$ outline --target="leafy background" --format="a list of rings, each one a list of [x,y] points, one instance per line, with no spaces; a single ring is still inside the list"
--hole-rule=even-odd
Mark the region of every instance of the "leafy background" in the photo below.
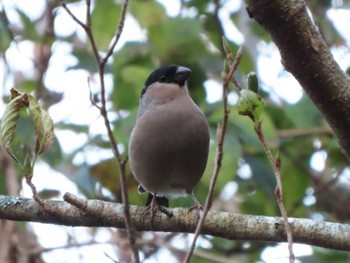
[[[253,21],[249,19],[241,1],[221,1],[197,0],[175,1],[175,6],[151,0],[130,0],[124,36],[108,64],[105,77],[107,82],[109,115],[112,121],[114,134],[124,157],[137,112],[139,94],[148,75],[159,65],[172,63],[190,67],[193,72],[188,84],[192,98],[204,111],[209,121],[211,132],[210,154],[206,171],[195,192],[200,202],[204,204],[214,163],[217,124],[222,121],[222,102],[212,98],[220,96],[224,56],[221,36],[226,35],[234,52],[243,43],[244,53],[236,75],[242,86],[246,86],[246,75],[251,71],[256,71],[261,81],[261,94],[267,102],[263,116],[263,129],[269,144],[282,161],[282,176],[286,206],[289,216],[345,222],[350,220],[350,175],[347,161],[340,151],[336,140],[324,120],[311,101],[279,63],[278,51],[266,33]],[[1,107],[7,104],[9,90],[12,86],[34,95],[53,117],[57,136],[53,146],[41,159],[34,176],[34,181],[44,198],[60,198],[65,191],[77,192],[85,197],[121,202],[117,165],[113,159],[103,124],[98,112],[89,102],[89,85],[94,99],[99,104],[97,66],[84,34],[59,5],[58,1],[39,1],[41,6],[34,14],[27,6],[4,1],[0,14],[0,45],[3,89]],[[223,166],[218,179],[213,209],[257,215],[278,216],[279,212],[274,194],[275,179],[264,152],[255,134],[250,120],[237,114],[236,103],[238,96],[236,88],[231,86],[229,97],[230,113],[224,148]],[[344,25],[338,25],[335,16],[343,17],[349,29],[349,1],[324,1],[307,1],[312,16],[321,33],[343,68],[349,72],[349,35],[344,34]],[[75,229],[52,227],[58,231],[57,238],[67,245],[65,250],[78,259],[79,253],[87,253],[86,247],[98,247],[101,240],[109,245],[102,248],[114,260],[129,260],[131,253],[122,245],[126,234],[121,230]],[[228,261],[253,262],[265,259],[264,254],[277,244],[232,241],[204,236],[199,243],[199,250]],[[93,2],[92,29],[101,54],[106,51],[115,32],[121,9],[121,1],[105,0]],[[160,261],[165,254],[175,262],[182,260],[184,255],[179,249],[179,240],[189,240],[187,235],[155,234],[139,233],[139,239],[147,240],[140,248],[145,258]],[[349,254],[314,247],[306,249],[308,253],[296,258],[302,262],[349,262]],[[32,123],[24,117],[18,128],[12,148],[19,156],[27,146],[33,148]],[[23,223],[20,232],[32,234],[30,242],[39,242],[40,246],[50,246],[43,235],[48,227]],[[131,204],[144,205],[147,196],[137,194],[137,184],[127,168],[129,200]],[[36,262],[52,262],[62,250],[53,248],[46,252],[37,253]],[[69,8],[83,20],[85,1],[67,1]],[[0,169],[0,194],[10,194],[4,169]],[[191,206],[191,199],[171,200],[171,206]],[[201,254],[193,257],[193,262],[213,262]],[[28,193],[27,187],[20,184],[22,179],[19,173],[17,178],[22,194]],[[112,261],[101,252],[98,260]],[[159,248],[166,239],[168,245]],[[70,249],[73,244],[81,248]]]

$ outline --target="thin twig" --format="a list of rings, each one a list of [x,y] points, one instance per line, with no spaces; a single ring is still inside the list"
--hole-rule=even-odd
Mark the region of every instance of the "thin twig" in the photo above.
[[[197,225],[194,235],[193,241],[184,261],[184,262],[189,263],[192,256],[195,248],[196,242],[198,238],[205,220],[206,215],[211,207],[213,195],[216,183],[221,167],[223,155],[223,147],[224,141],[227,125],[229,115],[229,111],[227,103],[227,98],[229,86],[230,79],[234,72],[236,70],[242,55],[242,48],[240,47],[237,52],[234,63],[230,67],[230,69],[224,80],[223,87],[223,120],[222,124],[219,124],[217,128],[217,149],[215,161],[215,165],[211,179],[210,184],[209,190],[206,201],[203,213]]]
[[[75,16],[67,6],[65,2],[64,1],[60,1],[61,6],[64,8],[66,12],[70,15],[73,20],[85,30],[86,30],[86,25]]]
[[[289,254],[290,254],[289,259],[290,263],[293,263],[295,258],[294,256],[293,249],[293,241],[292,230],[290,224],[288,220],[288,216],[283,202],[283,191],[281,179],[280,168],[279,161],[274,158],[266,142],[262,129],[261,121],[254,125],[254,128],[257,134],[259,139],[261,142],[269,160],[270,164],[272,167],[276,180],[277,185],[275,191],[275,193],[280,211],[283,218],[284,223],[287,235]]]
[[[120,19],[118,23],[118,28],[113,41],[104,58],[101,62],[106,63],[109,58],[113,53],[113,51],[119,40],[123,31],[124,26],[125,22],[127,8],[128,6],[129,0],[125,0],[121,11]]]
[[[34,199],[41,207],[46,208],[44,207],[45,205],[43,201],[39,196],[36,189],[35,185],[32,183],[31,178],[32,177],[29,177],[25,176],[26,182],[27,184],[31,189],[33,196]]]
[[[93,54],[98,64],[98,69],[100,84],[101,107],[97,107],[100,111],[102,117],[103,117],[108,137],[110,142],[114,157],[117,163],[120,177],[120,185],[124,207],[125,224],[128,238],[134,257],[134,262],[140,262],[138,251],[136,246],[135,231],[132,225],[130,215],[129,208],[128,195],[126,189],[126,177],[125,166],[126,162],[122,158],[117,146],[118,144],[111,127],[106,107],[106,102],[104,72],[107,61],[113,53],[114,49],[118,42],[122,33],[125,21],[128,4],[129,0],[124,0],[121,15],[118,23],[118,27],[115,38],[103,59],[100,57],[94,36],[91,29],[91,4],[90,0],[86,0],[87,5],[86,20],[86,24],[83,23],[73,15],[64,3],[62,5],[68,13],[85,31],[90,42]]]

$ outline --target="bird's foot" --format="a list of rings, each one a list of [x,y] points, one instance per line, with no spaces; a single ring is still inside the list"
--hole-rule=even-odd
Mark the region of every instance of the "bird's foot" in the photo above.
[[[143,209],[142,215],[143,215],[150,210],[151,216],[151,225],[153,229],[153,224],[154,220],[157,210],[158,210],[163,213],[169,218],[173,216],[173,213],[165,208],[165,207],[158,204],[157,201],[156,195],[153,195],[153,197],[149,205],[148,204],[144,210]]]
[[[159,211],[161,211],[163,213],[169,218],[173,216],[173,213],[164,207],[162,206],[158,206]]]
[[[146,207],[142,212],[141,214],[143,215],[150,210],[151,211],[151,215],[154,219],[154,217],[157,211],[158,210],[163,213],[168,217],[169,217],[169,218],[173,216],[173,213],[167,209],[163,206],[161,206],[157,205],[152,207],[152,204],[151,204],[147,206]]]
[[[199,202],[193,194],[192,192],[191,195],[191,196],[194,202],[194,205],[190,208],[189,208],[188,212],[191,212],[193,210],[197,210],[197,223],[198,223],[201,217],[202,215],[203,217],[203,208]]]
[[[203,211],[203,207],[198,203],[199,204],[195,204],[195,205],[188,209],[188,212],[191,212],[193,210],[197,210],[200,214],[200,211]]]
[[[194,210],[196,210],[197,211],[196,216],[196,222],[198,223],[201,217],[202,215],[203,217],[203,208],[199,203],[197,204],[196,204],[190,208],[188,210],[189,213],[193,211]]]
[[[189,207],[188,212],[190,212],[194,210],[196,210],[197,211],[196,216],[196,222],[198,223],[200,219],[203,214],[203,208],[199,203],[197,204],[196,204],[190,208]]]
[[[193,210],[197,210],[200,215],[200,211],[203,211],[203,208],[197,199],[193,194],[192,192],[190,195],[192,198],[194,202],[194,205],[190,208],[189,208],[188,212],[191,212]]]

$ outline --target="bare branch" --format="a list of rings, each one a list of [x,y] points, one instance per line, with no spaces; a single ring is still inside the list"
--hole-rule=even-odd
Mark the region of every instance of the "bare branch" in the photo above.
[[[124,205],[115,203],[96,200],[80,200],[86,204],[84,211],[63,201],[58,201],[48,200],[44,201],[46,206],[50,207],[50,212],[46,211],[32,199],[17,197],[0,195],[0,218],[9,220],[33,222],[71,226],[104,227],[108,227],[125,228],[124,211]],[[202,228],[201,234],[216,236],[233,240],[242,240],[272,242],[286,242],[286,234],[283,219],[279,217],[273,217],[244,215],[219,211],[209,211]],[[339,250],[350,251],[350,225],[305,219],[295,218],[289,218],[292,228],[294,240],[295,242]],[[196,227],[197,217],[195,213],[189,213],[187,208],[182,208],[168,209],[173,212],[174,216],[170,218],[161,213],[157,213],[154,219],[154,224],[152,227],[150,217],[142,213],[145,208],[131,205],[130,210],[131,220],[137,231],[151,231],[193,233]]]

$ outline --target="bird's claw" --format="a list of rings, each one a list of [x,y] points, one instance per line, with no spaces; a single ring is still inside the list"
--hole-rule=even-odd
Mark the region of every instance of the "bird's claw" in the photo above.
[[[153,195],[153,197],[150,204],[146,206],[146,207],[141,214],[143,215],[149,210],[150,210],[151,216],[151,227],[153,230],[153,226],[154,218],[156,214],[157,210],[158,210],[163,213],[169,218],[173,216],[173,214],[172,212],[167,210],[165,207],[161,206],[157,203],[156,196],[157,195]]]
[[[200,214],[200,211],[203,211],[203,207],[199,204],[195,204],[195,205],[188,209],[188,212],[191,212],[193,210],[197,210]]]
[[[199,222],[200,218],[203,214],[203,208],[197,200],[195,199],[196,200],[195,205],[188,209],[188,212],[191,212],[193,210],[197,210],[198,214],[197,212],[197,223]]]
[[[158,206],[159,211],[161,211],[163,213],[169,218],[173,216],[173,213],[164,207],[162,206]]]

